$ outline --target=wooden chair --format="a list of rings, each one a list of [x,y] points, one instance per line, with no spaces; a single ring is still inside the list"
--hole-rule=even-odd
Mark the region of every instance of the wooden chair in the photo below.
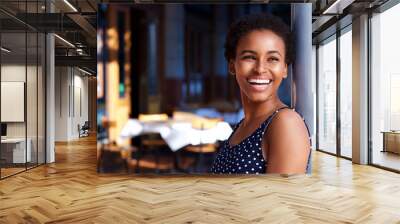
[[[193,156],[195,157],[194,168],[192,169],[196,172],[205,172],[207,171],[203,170],[206,163],[205,159],[206,157],[213,160],[215,159],[215,156],[218,150],[219,145],[220,144],[217,143],[213,144],[209,144],[191,145],[184,148],[184,151],[186,155]]]
[[[135,158],[136,162],[135,164],[136,168],[136,172],[140,172],[141,167],[153,169],[158,173],[173,169],[173,160],[172,156],[168,154],[170,150],[168,146],[164,140],[163,140],[159,134],[147,134],[140,137],[140,145],[137,150],[135,154]],[[154,158],[151,160],[143,160],[144,156],[150,154]]]
[[[204,171],[200,169],[202,168],[206,165],[205,161],[205,157],[208,157],[210,159],[214,159],[219,146],[218,142],[213,144],[207,144],[191,145],[184,148],[184,152],[192,156],[194,155],[196,157],[195,162],[195,166],[194,171],[197,172],[204,172]],[[192,120],[192,127],[196,129],[203,130],[214,128],[222,118],[211,118],[197,117]]]
[[[79,123],[78,125],[78,132],[79,138],[84,137],[90,136],[89,135],[90,125],[89,121],[85,121],[85,122],[81,127]]]
[[[97,157],[97,168],[98,172],[113,172],[118,171],[122,169],[129,173],[130,171],[129,164],[132,158],[132,152],[137,151],[137,148],[132,146],[128,147],[121,147],[114,144],[107,144],[103,145],[99,144],[97,150],[98,150]]]

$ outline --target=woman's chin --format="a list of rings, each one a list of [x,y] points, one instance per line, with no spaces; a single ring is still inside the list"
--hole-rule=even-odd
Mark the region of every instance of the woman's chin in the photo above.
[[[253,94],[255,95],[251,95],[247,97],[248,101],[252,102],[253,103],[262,103],[270,99],[269,95],[263,94],[262,95],[258,94]]]

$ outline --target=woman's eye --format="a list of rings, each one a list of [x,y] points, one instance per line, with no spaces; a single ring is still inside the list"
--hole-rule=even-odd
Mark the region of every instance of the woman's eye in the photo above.
[[[270,58],[268,58],[268,61],[271,62],[275,62],[279,61],[279,59],[274,57]]]

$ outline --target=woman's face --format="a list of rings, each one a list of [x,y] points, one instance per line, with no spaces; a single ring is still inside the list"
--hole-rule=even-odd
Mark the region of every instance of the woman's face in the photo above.
[[[236,51],[236,58],[229,63],[229,71],[236,74],[236,79],[242,93],[249,101],[256,102],[263,102],[276,95],[279,86],[283,78],[286,78],[287,74],[287,65],[285,61],[285,44],[281,37],[280,37],[270,30],[255,30],[242,37],[238,43]]]

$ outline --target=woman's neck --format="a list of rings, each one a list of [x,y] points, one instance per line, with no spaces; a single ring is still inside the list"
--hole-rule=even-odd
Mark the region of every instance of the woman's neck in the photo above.
[[[277,95],[272,96],[267,100],[263,102],[253,102],[249,101],[242,93],[242,100],[244,112],[245,117],[243,122],[245,125],[250,123],[254,121],[258,123],[260,122],[258,121],[264,120],[277,109],[282,107],[286,105],[285,104],[281,102],[281,101]]]

